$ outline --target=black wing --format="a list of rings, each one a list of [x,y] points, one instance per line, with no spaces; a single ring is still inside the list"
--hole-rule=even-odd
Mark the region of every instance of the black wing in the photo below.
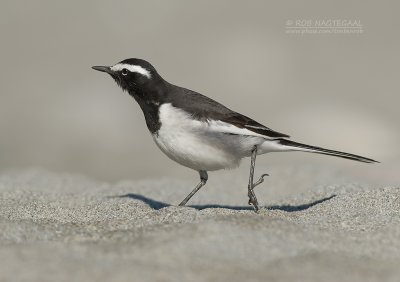
[[[227,122],[240,128],[244,128],[267,137],[278,137],[289,138],[290,136],[273,130],[241,114],[235,112],[231,115],[221,119],[221,121]]]
[[[234,111],[233,111],[212,99],[194,91],[172,85],[169,86],[174,88],[169,91],[167,100],[172,103],[172,105],[181,108],[191,114],[194,118],[205,121],[210,119],[215,120],[219,120],[233,125],[239,128],[243,128],[268,137],[285,138],[289,137],[288,135],[275,131],[259,123],[248,117]]]

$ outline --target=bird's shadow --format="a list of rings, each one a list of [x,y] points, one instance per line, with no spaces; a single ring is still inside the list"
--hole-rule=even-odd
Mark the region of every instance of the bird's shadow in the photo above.
[[[332,195],[309,203],[298,205],[278,205],[266,206],[265,208],[269,210],[279,210],[287,212],[296,212],[306,210],[318,204],[322,203],[331,199],[337,195]],[[159,210],[166,207],[172,206],[172,205],[146,197],[142,195],[133,193],[129,193],[122,195],[115,196],[112,198],[127,198],[141,201],[146,204],[151,208],[155,210]],[[253,207],[249,206],[239,206],[225,205],[209,204],[204,205],[187,205],[190,207],[200,210],[211,208],[220,208],[234,210],[253,210]]]

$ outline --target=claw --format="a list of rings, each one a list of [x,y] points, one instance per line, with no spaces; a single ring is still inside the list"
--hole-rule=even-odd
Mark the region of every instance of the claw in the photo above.
[[[260,184],[264,182],[264,178],[265,176],[269,176],[269,174],[262,174],[258,181],[253,184],[253,189]]]
[[[252,201],[251,199],[251,204],[253,204],[253,206],[256,212],[258,212],[259,208],[258,202],[255,200],[254,202],[254,198]]]
[[[256,212],[259,210],[259,207],[257,199],[255,195],[254,194],[253,189],[249,189],[248,195],[249,199],[248,203],[249,205],[253,205]]]

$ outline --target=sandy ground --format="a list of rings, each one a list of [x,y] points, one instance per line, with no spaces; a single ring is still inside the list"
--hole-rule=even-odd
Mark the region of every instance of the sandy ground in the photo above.
[[[3,172],[0,177],[0,281],[400,281],[400,188],[366,184],[317,168],[273,168],[271,175],[257,191],[258,199],[266,208],[256,215],[247,205],[245,173],[211,174],[209,184],[194,197],[190,207],[180,208],[175,206],[192,188],[196,181],[162,179],[136,182],[127,181],[110,184],[99,182],[82,176],[52,173],[39,169],[14,172]]]

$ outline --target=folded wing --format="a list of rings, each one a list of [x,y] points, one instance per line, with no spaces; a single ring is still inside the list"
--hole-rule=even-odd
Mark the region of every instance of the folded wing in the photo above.
[[[266,137],[279,138],[287,138],[290,136],[273,130],[255,121],[250,118],[245,116],[238,113],[233,113],[235,114],[225,116],[225,117],[221,118],[221,121],[232,125],[238,127],[238,128],[247,130],[261,135]]]
[[[261,124],[246,116],[231,110],[218,102],[206,96],[188,89],[175,86],[174,91],[169,92],[168,101],[172,103],[172,105],[180,108],[191,114],[193,118],[200,120],[209,122],[213,130],[231,134],[237,134],[271,138],[285,138],[289,137],[288,135],[275,131]],[[175,91],[178,87],[179,91]]]

